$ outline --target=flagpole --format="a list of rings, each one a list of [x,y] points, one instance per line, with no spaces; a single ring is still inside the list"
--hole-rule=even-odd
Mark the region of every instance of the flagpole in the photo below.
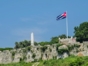
[[[66,13],[66,28],[67,38],[68,40],[68,23],[67,14],[67,10]]]

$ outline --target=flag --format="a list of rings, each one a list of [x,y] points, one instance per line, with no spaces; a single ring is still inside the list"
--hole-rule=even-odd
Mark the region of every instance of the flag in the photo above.
[[[65,11],[64,13],[63,13],[58,16],[57,16],[56,20],[58,20],[66,18],[67,15]]]

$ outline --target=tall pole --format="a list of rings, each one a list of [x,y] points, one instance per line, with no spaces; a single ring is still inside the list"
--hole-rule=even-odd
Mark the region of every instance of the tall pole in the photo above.
[[[67,14],[67,10],[66,13],[66,28],[67,38],[68,40],[68,23]]]

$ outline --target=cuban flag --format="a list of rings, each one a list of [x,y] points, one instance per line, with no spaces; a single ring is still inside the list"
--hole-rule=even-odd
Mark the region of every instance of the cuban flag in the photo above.
[[[65,11],[64,13],[63,13],[58,16],[57,16],[56,20],[65,19],[67,15]]]

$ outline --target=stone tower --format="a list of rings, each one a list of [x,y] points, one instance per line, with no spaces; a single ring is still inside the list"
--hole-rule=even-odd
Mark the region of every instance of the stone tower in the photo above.
[[[31,46],[34,46],[34,36],[32,31],[31,36]]]

